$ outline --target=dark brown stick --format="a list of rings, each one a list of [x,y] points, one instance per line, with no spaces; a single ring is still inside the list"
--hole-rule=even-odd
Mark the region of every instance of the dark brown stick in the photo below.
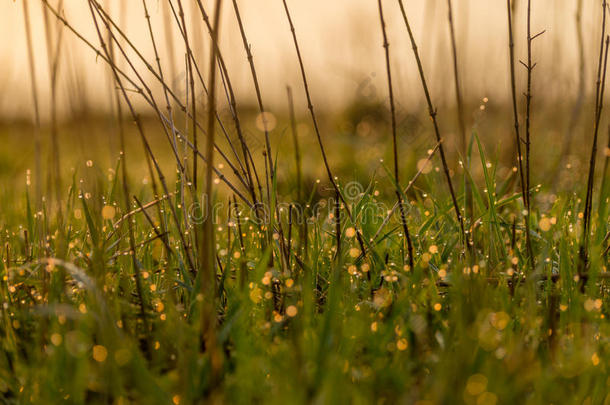
[[[341,195],[339,188],[332,173],[325,150],[319,128],[318,123],[311,98],[309,87],[299,46],[296,35],[296,31],[287,5],[286,0],[283,0],[284,7],[288,20],[299,62],[300,69],[303,82],[309,110],[313,123],[316,135],[321,152],[324,164],[327,174],[329,180],[336,192],[337,192]],[[341,198],[343,200],[342,195]]]
[[[468,160],[468,142],[466,132],[466,126],[463,99],[459,71],[458,57],[455,33],[452,5],[451,0],[447,0],[448,12],[448,21],[452,52],[453,70],[457,111],[458,117],[458,126],[460,137],[462,160],[462,164],[464,168],[464,203],[467,220],[470,220],[471,230],[473,230],[474,201],[470,183],[466,177],[466,170],[470,170],[467,166]],[[473,245],[474,241],[473,235],[467,233],[466,236],[470,254],[471,254],[471,261],[475,260],[475,250]]]
[[[217,49],[217,55],[222,74],[223,80],[226,80],[226,85],[228,92],[228,101],[231,108],[231,112],[238,137],[241,146],[246,172],[245,174],[248,181],[248,185],[252,200],[255,205],[257,204],[257,200],[252,173],[252,171],[258,180],[258,175],[256,166],[251,158],[250,152],[243,134],[238,112],[237,104],[231,80],[219,46],[217,42],[213,44]],[[207,14],[201,0],[196,0],[197,4],[203,19],[208,29],[208,33],[212,36],[212,27]],[[259,198],[263,198],[262,193]],[[252,170],[250,167],[250,162],[252,166]]]
[[[216,70],[217,48],[213,45],[210,52],[209,83],[207,106],[207,128],[206,157],[207,163],[205,192],[206,198],[204,205],[205,218],[203,225],[203,239],[200,252],[201,278],[201,292],[204,298],[201,314],[201,328],[202,336],[206,345],[206,350],[210,350],[213,358],[216,354],[216,338],[215,333],[216,325],[215,304],[217,291],[214,260],[215,256],[215,246],[213,208],[213,185],[212,172],[214,153],[215,119],[216,107]],[[217,42],[220,26],[220,15],[222,0],[216,0],[215,4],[212,37],[213,44]],[[212,361],[213,376],[217,380],[220,365]]]
[[[562,147],[557,164],[557,170],[561,164],[565,162],[566,157],[571,149],[575,131],[581,112],[585,94],[586,62],[584,44],[582,25],[582,16],[583,0],[578,0],[575,16],[575,26],[577,35],[578,53],[579,66],[578,69],[579,74],[578,79],[578,87],[576,100],[572,108],[570,121],[563,137],[563,142]],[[557,176],[557,180],[561,179],[561,176]]]
[[[299,143],[294,107],[294,103],[291,86],[287,86],[287,94],[291,127],[295,156],[296,175],[297,189],[297,200],[299,203],[303,203],[302,188],[302,168],[301,155]]]
[[[605,35],[606,23],[607,2],[604,0],[602,7],[602,34],[600,44],[600,52],[597,75],[596,88],[596,102],[594,131],[589,166],[583,224],[583,232],[580,250],[580,256],[581,262],[578,268],[578,273],[580,280],[580,291],[584,293],[588,278],[589,258],[590,224],[591,222],[592,210],[593,186],[594,182],[599,127],[603,105],[603,100],[605,88],[608,48],[610,41],[610,37]],[[604,37],[605,39],[605,54],[604,51]]]
[[[195,86],[193,68],[193,62],[191,57],[187,57],[187,62],[188,80],[191,92],[191,115],[192,125],[191,127],[193,143],[193,153],[192,182],[194,190],[197,190],[198,186],[198,170],[196,150],[198,149],[198,140],[196,116],[197,118],[196,107],[197,102],[196,99]],[[184,42],[188,55],[192,55],[192,53],[187,29],[182,1],[178,0],[179,13],[180,19],[183,28],[182,30]]]
[[[382,3],[381,0],[378,1],[379,14],[383,37],[383,47],[385,51],[385,57],[389,94],[389,98],[391,114],[392,138],[394,167],[394,179],[396,188],[396,192],[400,213],[401,221],[407,245],[409,265],[412,270],[414,266],[413,247],[407,222],[403,202],[399,177],[397,134],[397,129],[394,96],[392,81],[389,47],[386,30],[386,24],[384,19]]]
[[[532,46],[533,40],[542,35],[544,31],[532,36],[531,31],[531,0],[528,0],[527,7],[527,65],[523,64],[527,71],[527,88],[525,96],[526,102],[526,119],[525,130],[526,134],[525,145],[525,183],[527,203],[526,208],[527,212],[526,225],[530,228],[531,214],[532,210],[531,205],[531,171],[530,167],[531,163],[531,131],[532,79],[533,71],[536,65],[532,59]],[[532,245],[530,232],[526,230],[526,242],[529,252],[530,264],[533,272],[535,268],[535,259]]]
[[[298,60],[306,97],[311,118],[313,123],[316,136],[321,153],[328,178],[336,193],[344,204],[344,208],[350,220],[354,223],[351,211],[339,188],[335,178],[332,173],[325,150],[322,139],[312,101],[302,57],[296,34],[296,32],[286,0],[283,0],[283,4],[292,35],[293,41],[297,55]],[[361,232],[355,223],[354,224],[357,239],[361,248],[363,257],[366,256],[366,250]]]
[[[522,138],[521,140],[518,112],[516,90],[515,64],[514,51],[513,23],[512,18],[512,9],[510,0],[507,0],[508,31],[509,41],[509,56],[511,83],[511,91],[513,110],[515,134],[516,138],[518,169],[520,176],[520,180],[523,204],[527,211],[528,215],[524,218],[526,234],[526,248],[530,264],[533,264],[533,251],[531,247],[529,213],[528,205],[529,201],[527,185],[523,168],[523,155],[521,146]]]
[[[148,317],[146,312],[147,304],[145,298],[140,269],[139,264],[136,258],[136,248],[135,239],[132,221],[128,220],[127,223],[129,238],[130,255],[135,276],[136,290],[139,300],[141,316],[146,336],[146,352],[149,357],[150,355],[151,346],[150,342]],[[125,211],[129,211],[130,203],[130,197],[125,150],[125,139],[123,131],[120,131],[120,144],[122,161],[122,180],[124,197]],[[106,56],[110,59],[112,58],[106,45],[99,26],[92,2],[88,2],[91,14],[102,48]],[[125,90],[120,83],[120,79],[114,69],[113,70],[115,81],[120,88],[122,93],[128,104],[134,117],[137,117],[126,94]]]
[[[401,11],[408,33],[414,54],[418,67],[420,79],[428,106],[429,114],[432,120],[436,139],[439,144],[439,151],[443,168],[457,219],[461,230],[463,245],[467,247],[467,236],[465,232],[463,217],[461,213],[452,182],[450,173],[445,154],[437,118],[437,111],[433,105],[423,69],[417,46],[402,0],[398,0]]]
[[[269,131],[266,118],[264,115],[265,111],[263,104],[259,82],[250,47],[247,38],[236,0],[233,0],[233,6],[238,24],[244,48],[246,52],[248,61],[249,63],[259,108],[263,125],[265,140],[265,145],[269,168],[269,174],[270,176],[267,183],[268,193],[274,178],[274,173],[273,158],[269,138]]]
[[[93,2],[104,23],[111,25],[124,40],[129,47],[164,88],[177,106],[185,113],[190,117],[187,106],[183,105],[180,100],[165,81],[163,81],[159,75],[142,54],[139,50],[103,9],[97,0],[89,0]],[[123,71],[115,65],[114,67],[119,75],[129,82],[130,85],[136,87],[136,93],[140,94],[145,100],[155,111],[159,115],[163,122],[168,121],[161,113],[156,103],[150,88],[140,74],[116,37],[112,35],[113,40],[139,81],[146,91],[146,95],[143,91],[142,88]],[[105,62],[109,62],[107,58],[96,48],[80,34],[60,15],[48,4],[48,0],[42,0],[55,16],[60,20],[81,40],[97,53]],[[231,169],[239,181],[247,188],[247,182],[240,174],[237,168],[217,144],[214,144],[215,149]],[[181,136],[187,145],[192,149],[198,150],[190,143],[186,137]],[[196,69],[205,91],[208,91],[200,74]],[[224,130],[224,126],[220,123],[226,138],[228,135]],[[198,152],[197,155],[205,161],[204,156]],[[202,125],[197,122],[198,128],[203,131]],[[174,151],[177,161],[179,158],[176,151]],[[217,114],[217,121],[221,122]],[[175,127],[174,131],[179,132]]]

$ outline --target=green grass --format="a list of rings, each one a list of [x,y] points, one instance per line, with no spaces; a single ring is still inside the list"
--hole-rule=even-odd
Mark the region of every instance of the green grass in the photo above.
[[[0,304],[0,404],[195,404],[202,403],[337,404],[610,404],[610,331],[608,295],[608,189],[597,185],[608,176],[599,166],[586,178],[589,138],[574,138],[559,155],[552,150],[567,127],[580,134],[600,130],[602,99],[580,101],[572,115],[561,100],[540,99],[530,117],[532,58],[528,53],[527,117],[519,117],[515,79],[511,79],[515,116],[528,140],[526,172],[534,187],[521,191],[509,104],[456,97],[457,110],[471,135],[459,146],[446,130],[450,107],[437,117],[424,72],[403,4],[399,2],[411,40],[429,112],[419,111],[385,106],[385,96],[358,100],[343,113],[315,112],[303,60],[298,47],[299,19],[292,20],[285,2],[306,96],[299,94],[294,115],[292,93],[288,88],[290,114],[275,110],[275,128],[265,131],[257,117],[265,109],[253,58],[248,59],[259,108],[244,106],[233,90],[217,41],[219,0],[211,24],[200,0],[192,11],[193,29],[209,30],[210,72],[207,76],[202,57],[191,52],[181,0],[163,3],[164,24],[176,25],[176,41],[185,51],[186,84],[194,101],[171,85],[156,47],[166,42],[150,20],[145,0],[141,15],[149,24],[147,45],[131,41],[98,1],[88,1],[98,41],[83,37],[64,13],[43,0],[47,40],[56,50],[48,53],[51,76],[57,78],[62,37],[53,33],[51,22],[77,38],[113,72],[113,114],[94,117],[83,112],[55,121],[59,98],[51,97],[51,120],[31,127],[10,122],[0,125]],[[232,1],[247,58],[251,56],[247,30]],[[32,73],[40,55],[34,55],[26,5],[28,55]],[[67,96],[72,106],[85,105],[78,83]],[[383,25],[389,93],[392,89],[390,54]],[[402,198],[407,227],[393,204]],[[453,40],[455,82],[459,90],[457,54]],[[590,244],[584,243],[589,217],[592,212]],[[599,58],[598,90],[606,67]],[[139,51],[152,48],[156,63]],[[38,92],[32,82],[32,101],[38,106]],[[412,258],[405,233],[408,228],[413,244]],[[301,117],[304,98],[311,115]],[[439,159],[446,150],[448,164]]]
[[[373,244],[372,238],[392,204],[392,178],[382,176],[349,196],[355,225],[341,215],[342,249],[337,256],[332,200],[309,222],[305,255],[297,223],[293,224],[290,264],[284,264],[279,237],[263,252],[258,224],[240,216],[244,248],[242,252],[234,213],[228,222],[226,203],[216,220],[217,282],[217,349],[213,353],[201,347],[198,278],[185,267],[185,252],[166,205],[172,203],[183,214],[176,197],[159,203],[167,228],[168,251],[141,211],[128,216],[134,223],[137,261],[141,269],[148,329],[143,326],[124,222],[116,223],[123,216],[121,186],[95,165],[75,171],[63,208],[64,225],[58,229],[54,207],[45,205],[36,213],[30,187],[2,229],[3,260],[1,298],[3,305],[0,330],[2,334],[0,388],[4,403],[191,403],[205,397],[231,403],[339,403],[466,403],[471,404],[548,403],[608,403],[609,377],[607,262],[600,259],[601,241],[593,245],[591,275],[585,294],[580,294],[577,273],[581,201],[570,191],[557,194],[544,212],[534,212],[532,233],[538,265],[534,274],[526,264],[521,214],[516,215],[516,240],[512,240],[513,217],[524,209],[508,178],[498,178],[496,167],[482,147],[470,163],[483,169],[483,183],[474,188],[477,225],[473,231],[477,255],[474,267],[461,253],[459,231],[440,172],[434,170],[422,176],[406,196],[410,202],[408,216],[416,253],[414,269],[404,268],[406,249],[396,213]],[[367,256],[362,258],[352,226],[360,228],[367,243]],[[139,186],[135,193],[144,204],[152,200],[150,186]],[[158,226],[157,211],[153,206],[146,211]],[[281,216],[284,232],[289,228],[285,210]],[[315,192],[318,203],[332,197]],[[247,283],[242,287],[239,279],[245,269]],[[213,361],[220,365],[216,376]]]

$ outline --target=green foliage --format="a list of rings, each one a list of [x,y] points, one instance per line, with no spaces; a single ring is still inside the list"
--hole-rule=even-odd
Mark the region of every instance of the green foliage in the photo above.
[[[121,209],[123,195],[115,177],[87,173],[88,181],[78,183],[76,174],[63,205],[61,229],[53,205],[35,211],[29,186],[19,214],[3,218],[3,244],[0,381],[3,403],[193,403],[205,398],[235,403],[379,402],[496,404],[525,403],[607,403],[609,376],[607,259],[601,259],[602,245],[593,245],[591,275],[584,295],[580,293],[575,271],[582,202],[568,191],[555,196],[544,212],[532,212],[532,233],[538,265],[533,274],[525,264],[521,201],[514,191],[514,172],[498,179],[497,163],[490,161],[480,141],[474,137],[483,176],[481,185],[468,173],[475,199],[474,223],[466,223],[473,234],[476,258],[461,252],[459,228],[439,171],[426,172],[403,197],[409,202],[408,221],[414,232],[415,268],[406,267],[406,249],[397,211],[372,241],[394,201],[378,191],[396,188],[389,171],[349,197],[353,221],[341,211],[341,252],[337,251],[332,199],[318,212],[313,211],[314,199],[303,217],[308,219],[306,240],[296,219],[290,226],[286,211],[274,217],[272,244],[263,249],[265,234],[253,215],[220,209],[216,225],[218,299],[215,303],[217,352],[206,349],[201,338],[198,287],[191,287],[197,278],[185,268],[185,247],[180,244],[179,232],[184,232],[165,214],[166,235],[158,235],[137,204]],[[145,186],[137,192],[158,229],[157,213],[168,213],[168,204],[175,204],[182,222],[190,217],[179,201],[188,199],[178,181],[174,198],[153,199]],[[149,330],[142,320],[127,236],[126,221],[132,221]],[[274,196],[294,188],[290,183],[273,183]],[[362,255],[355,228],[363,232],[367,255]],[[291,251],[285,252],[284,242],[292,225]],[[214,364],[220,364],[220,378],[214,377]],[[186,232],[189,243],[195,243],[194,234]],[[318,203],[326,197],[312,192]],[[246,285],[240,282],[244,270]]]

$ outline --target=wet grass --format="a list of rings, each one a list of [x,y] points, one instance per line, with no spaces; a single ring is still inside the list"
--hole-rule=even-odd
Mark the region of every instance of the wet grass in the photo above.
[[[289,111],[272,113],[263,109],[264,83],[259,84],[247,36],[248,24],[232,1],[257,95],[257,107],[238,106],[219,44],[219,18],[198,1],[196,10],[210,35],[209,74],[190,48],[181,0],[167,2],[165,19],[184,31],[185,96],[166,84],[161,61],[149,63],[98,1],[89,0],[92,27],[97,30],[97,42],[80,38],[108,66],[116,93],[113,115],[39,123],[33,127],[9,122],[0,128],[0,244],[2,255],[0,295],[0,402],[8,404],[72,403],[103,404],[279,403],[536,404],[561,403],[607,404],[610,400],[609,294],[607,188],[602,186],[610,152],[592,151],[604,164],[586,166],[589,142],[579,142],[561,155],[550,150],[565,123],[565,106],[535,104],[537,114],[521,116],[517,104],[530,106],[530,97],[517,100],[517,82],[511,81],[514,105],[457,98],[457,112],[446,107],[439,115],[429,92],[422,63],[417,64],[428,111],[403,111],[394,100],[391,55],[386,37],[383,2],[378,1],[390,100],[359,100],[344,113],[326,114],[313,108],[317,96],[309,86],[298,40],[298,20],[284,3],[298,59],[308,110],[297,107],[297,89],[288,89]],[[568,126],[601,136],[602,96],[577,108],[594,114],[572,117]],[[519,125],[527,120],[527,169],[518,163]],[[49,17],[72,35],[80,35],[48,1],[42,0]],[[457,113],[458,142],[444,133]],[[156,28],[149,26],[150,45],[161,47]],[[454,75],[458,81],[458,53],[453,43]],[[529,57],[527,65],[529,87],[535,62]],[[399,2],[409,35],[408,8]],[[22,140],[36,132],[38,146]],[[47,33],[59,50],[62,40]],[[417,62],[416,37],[410,34]],[[150,22],[145,1],[142,17]]]

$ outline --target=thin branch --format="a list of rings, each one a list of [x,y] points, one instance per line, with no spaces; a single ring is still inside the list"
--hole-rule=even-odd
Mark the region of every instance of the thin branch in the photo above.
[[[389,46],[386,30],[386,25],[383,13],[382,1],[378,0],[378,4],[380,20],[383,37],[383,47],[385,51],[385,57],[389,94],[389,98],[391,114],[392,138],[394,167],[394,176],[396,187],[396,192],[397,200],[400,211],[400,215],[407,244],[409,265],[412,270],[414,266],[413,247],[407,222],[400,188],[397,137],[397,129],[394,96],[392,81]]]
[[[461,213],[452,182],[450,173],[445,154],[437,118],[437,111],[433,105],[425,77],[423,67],[416,43],[402,0],[398,0],[404,22],[406,26],[418,68],[421,83],[424,91],[430,117],[432,119],[436,140],[439,144],[439,150],[442,164],[455,212],[461,230],[463,245],[466,247],[468,243],[465,230],[463,217]]]

